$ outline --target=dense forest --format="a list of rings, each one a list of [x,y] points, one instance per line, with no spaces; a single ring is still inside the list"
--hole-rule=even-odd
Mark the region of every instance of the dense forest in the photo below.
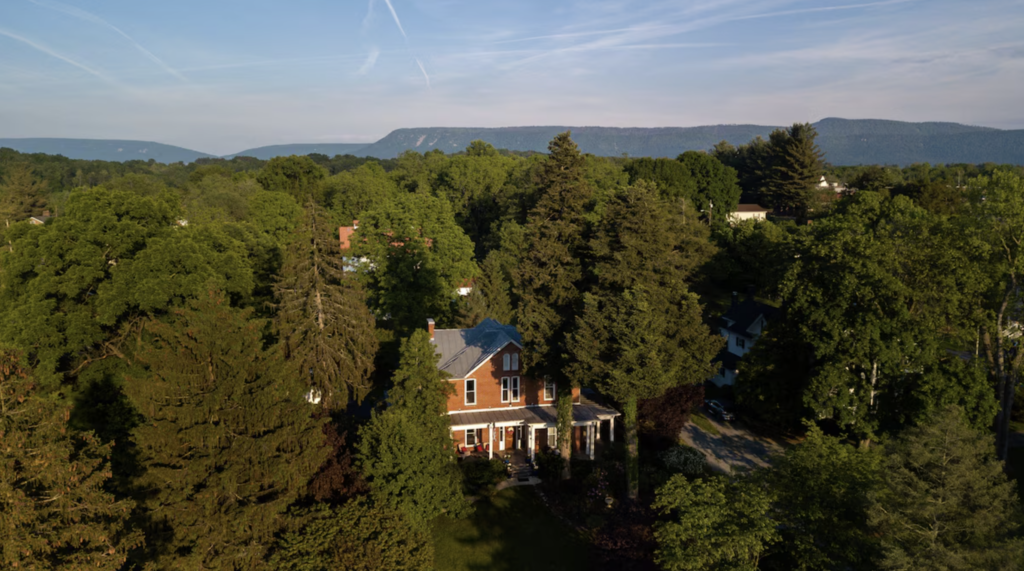
[[[1024,255],[1024,168],[989,164],[833,167],[825,163],[813,125],[797,124],[738,146],[722,142],[709,153],[690,151],[672,159],[601,157],[581,153],[567,132],[553,137],[546,154],[506,152],[478,140],[456,154],[406,152],[391,160],[317,154],[273,158],[200,159],[192,163],[83,161],[0,148],[0,558],[7,567],[32,569],[429,569],[439,566],[438,530],[483,512],[501,472],[489,464],[457,461],[445,413],[448,386],[424,327],[430,317],[442,328],[471,327],[488,318],[518,327],[527,374],[557,380],[559,426],[571,424],[571,389],[591,388],[623,413],[619,444],[594,461],[570,458],[570,430],[559,429],[557,451],[542,462],[544,504],[587,553],[582,569],[1018,569],[1024,558],[1010,441],[1017,420]],[[759,471],[718,474],[677,440],[718,365],[718,318],[731,291],[749,291],[781,310],[744,362],[732,396],[753,427],[790,436],[794,443]],[[772,207],[770,220],[735,222],[729,217],[741,202]],[[348,252],[340,250],[338,228],[359,221]],[[818,186],[822,176],[845,191]]]

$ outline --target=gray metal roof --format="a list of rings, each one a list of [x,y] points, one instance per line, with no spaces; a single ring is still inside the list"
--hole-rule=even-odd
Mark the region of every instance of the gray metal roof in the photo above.
[[[542,425],[550,427],[557,425],[557,408],[552,405],[542,407],[522,407],[498,410],[449,414],[450,423],[452,427],[480,425],[495,423],[509,425],[519,424],[526,425]],[[621,415],[616,410],[592,403],[590,404],[578,404],[573,406],[573,418],[574,424],[605,420]]]
[[[521,346],[521,337],[514,326],[502,325],[493,319],[487,318],[474,328],[466,329],[435,329],[433,342],[436,347],[436,352],[440,357],[438,367],[450,374],[453,379],[464,378],[508,344],[513,342]]]

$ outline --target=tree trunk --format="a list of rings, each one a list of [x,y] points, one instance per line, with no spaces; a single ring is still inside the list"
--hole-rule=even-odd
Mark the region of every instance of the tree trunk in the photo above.
[[[627,497],[630,501],[636,501],[638,497],[639,487],[638,433],[637,400],[636,396],[632,396],[625,402],[624,419],[624,428],[626,443],[626,463]]]
[[[557,434],[559,454],[564,460],[561,478],[565,480],[571,479],[571,464],[572,442],[574,435],[572,423],[572,390],[570,385],[568,390],[560,391],[557,404],[558,420]]]

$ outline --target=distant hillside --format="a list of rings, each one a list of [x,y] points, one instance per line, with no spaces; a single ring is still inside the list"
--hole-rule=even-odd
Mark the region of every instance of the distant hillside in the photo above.
[[[712,126],[681,128],[677,127],[655,128],[574,127],[558,126],[483,128],[428,128],[395,130],[379,141],[364,148],[360,154],[382,158],[393,158],[409,149],[424,153],[437,148],[448,154],[463,150],[475,139],[483,140],[498,148],[520,151],[547,152],[547,145],[555,135],[570,129],[574,140],[584,152],[602,156],[619,156],[626,152],[631,156],[674,157],[687,150],[705,150],[724,139],[734,144],[744,143],[759,135],[766,137],[773,128],[753,125],[719,125]]]
[[[826,119],[815,124],[819,136],[817,142],[826,155],[826,160],[836,165],[881,164],[897,164],[901,166],[924,162],[935,164],[964,163],[976,164],[990,162],[1001,164],[1024,164],[1024,130],[1003,130],[950,123],[907,123],[894,121]]]
[[[548,143],[558,133],[571,130],[575,141],[584,152],[601,156],[674,157],[688,150],[708,150],[723,139],[734,145],[745,144],[758,135],[765,138],[777,127],[750,125],[717,125],[700,127],[630,128],[546,126],[489,128],[399,128],[373,144],[297,144],[268,146],[245,150],[225,157],[248,156],[265,160],[278,156],[318,153],[332,157],[339,154],[349,154],[387,159],[396,157],[407,150],[422,152],[438,149],[446,153],[462,152],[473,140],[481,139],[500,149],[546,152]],[[817,141],[830,163],[838,166],[868,164],[897,164],[903,166],[918,162],[939,163],[981,163],[988,162],[1024,165],[1024,130],[1005,130],[941,122],[913,123],[874,119],[854,120],[828,118],[815,123],[819,136]],[[0,146],[31,153],[61,154],[70,158],[117,161],[154,159],[159,162],[188,162],[213,155],[153,142],[71,139],[0,139]]]
[[[758,135],[765,138],[777,127],[749,125],[719,125],[687,128],[639,128],[571,127],[442,128],[398,129],[377,142],[362,149],[359,154],[381,158],[392,158],[409,149],[424,152],[437,148],[447,153],[461,151],[474,139],[484,140],[496,147],[512,150],[546,152],[548,142],[558,133],[571,129],[575,141],[584,152],[602,156],[617,156],[627,153],[631,156],[674,157],[688,150],[708,150],[723,139],[734,145],[746,143]],[[882,120],[852,120],[830,118],[814,123],[819,135],[817,140],[828,161],[835,165],[884,164],[908,165],[916,162],[943,163],[994,163],[1024,164],[1024,130],[1007,131],[990,128],[938,122],[916,123]]]
[[[331,144],[294,144],[266,146],[246,150],[223,157],[228,159],[238,156],[246,156],[266,160],[279,156],[286,156],[295,155],[302,156],[317,153],[331,157],[348,154],[364,156],[360,151],[369,145],[365,143],[349,144],[341,143]]]
[[[192,162],[199,158],[213,157],[213,155],[175,146],[145,141],[93,139],[39,138],[0,138],[0,147],[7,147],[25,153],[43,153],[51,155],[61,155],[73,159],[114,161],[121,162],[132,160],[154,160],[161,163]]]

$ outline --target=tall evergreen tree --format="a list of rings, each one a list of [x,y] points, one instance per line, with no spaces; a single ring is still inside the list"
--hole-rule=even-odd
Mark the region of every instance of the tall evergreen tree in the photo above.
[[[147,522],[148,557],[158,569],[263,569],[265,552],[284,523],[282,516],[306,487],[327,456],[319,421],[311,418],[312,406],[304,401],[302,380],[287,374],[279,351],[265,349],[261,333],[265,323],[250,318],[251,311],[230,308],[217,293],[173,312],[165,321],[149,320],[134,364],[140,369],[127,377],[124,390],[145,419],[134,431],[134,438],[145,473],[136,480],[140,505]]]
[[[869,510],[871,524],[881,539],[884,554],[878,568],[894,570],[923,569],[964,570],[971,569],[1018,570],[1024,561],[1024,541],[1018,535],[1018,498],[1000,463],[994,458],[992,438],[967,427],[958,408],[949,408],[936,415],[932,421],[907,431],[887,452],[883,468],[885,476]]]
[[[371,487],[371,496],[378,505],[401,510],[416,524],[422,524],[444,512],[456,518],[468,512],[468,505],[462,493],[461,473],[457,467],[447,411],[447,397],[453,390],[444,373],[437,367],[438,357],[426,331],[420,330],[402,342],[399,366],[394,375],[385,411],[374,411],[372,419],[360,432],[359,456],[360,466]]]
[[[585,307],[569,340],[567,348],[574,361],[570,368],[573,381],[592,383],[623,405],[626,436],[628,495],[634,500],[638,493],[638,441],[637,400],[659,398],[671,387],[703,382],[713,374],[712,360],[724,342],[703,323],[696,295],[687,290],[686,279],[694,266],[684,246],[687,224],[697,224],[658,198],[656,189],[649,183],[642,181],[613,197],[607,205],[603,220],[590,243],[593,260],[594,284],[585,296]]]
[[[817,135],[816,131],[812,125],[795,123],[791,128],[773,132],[770,137],[772,159],[767,178],[768,197],[773,206],[791,208],[799,216],[805,216],[816,204],[816,187],[823,173],[823,154],[814,141]]]
[[[593,195],[592,188],[585,178],[585,160],[567,131],[556,136],[549,145],[549,156],[541,173],[540,198],[530,214],[526,229],[526,248],[516,274],[516,292],[520,300],[518,311],[518,326],[524,342],[523,360],[524,370],[538,378],[546,378],[555,382],[558,389],[558,449],[566,460],[563,477],[568,479],[571,442],[572,382],[567,370],[571,363],[566,344],[582,306],[582,292],[584,288],[585,217]]]
[[[375,320],[366,305],[362,287],[353,272],[345,272],[345,262],[338,247],[336,228],[328,223],[319,206],[311,199],[307,204],[300,230],[289,248],[275,288],[278,303],[275,324],[292,376],[308,381],[311,398],[328,410],[344,408],[350,400],[361,400],[371,389],[369,377],[373,370],[378,341],[375,332]]]
[[[128,551],[142,542],[141,533],[128,529],[126,522],[134,504],[129,500],[117,500],[103,488],[111,476],[109,464],[110,445],[102,445],[92,433],[73,433],[67,425],[71,409],[56,396],[45,393],[29,371],[22,368],[17,353],[0,350],[0,559],[5,567],[20,569],[101,569],[115,571],[123,567]]]

